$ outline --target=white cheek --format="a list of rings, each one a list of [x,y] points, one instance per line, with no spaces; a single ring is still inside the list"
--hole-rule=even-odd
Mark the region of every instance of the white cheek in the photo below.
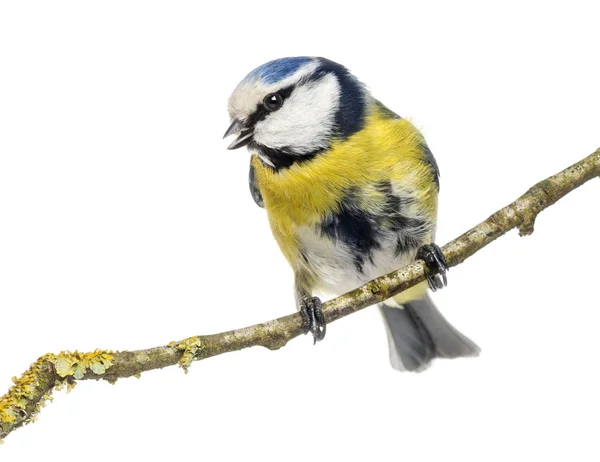
[[[285,102],[281,109],[271,114],[264,120],[256,124],[254,137],[257,142],[271,148],[287,148],[300,155],[307,154],[319,149],[327,147],[329,138],[333,133],[335,121],[335,115],[339,106],[339,82],[334,75],[330,74],[317,81],[308,83],[297,88]]]

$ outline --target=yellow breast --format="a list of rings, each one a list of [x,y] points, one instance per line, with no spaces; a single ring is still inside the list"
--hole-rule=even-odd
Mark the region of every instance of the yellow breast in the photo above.
[[[289,168],[276,171],[266,166],[255,156],[252,160],[258,185],[264,200],[273,233],[288,261],[295,267],[295,260],[299,258],[296,229],[301,226],[309,226],[318,222],[329,212],[337,212],[341,201],[349,188],[363,189],[368,196],[368,191],[379,192],[367,186],[374,183],[387,180],[415,192],[426,213],[435,219],[437,203],[437,192],[432,179],[433,171],[426,161],[421,147],[424,141],[419,131],[408,120],[391,118],[375,106],[368,116],[364,128],[346,140],[333,143],[330,149],[309,161],[296,163]]]

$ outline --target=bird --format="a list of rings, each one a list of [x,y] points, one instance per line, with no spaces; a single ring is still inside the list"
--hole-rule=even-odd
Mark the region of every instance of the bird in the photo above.
[[[437,163],[422,134],[409,120],[398,115],[373,96],[368,88],[343,65],[322,57],[299,56],[275,59],[255,68],[240,81],[228,99],[230,124],[223,138],[235,136],[228,149],[233,150],[246,147],[250,154],[249,186],[252,197],[258,206],[266,210],[272,234],[293,271],[296,305],[302,316],[305,333],[312,333],[315,344],[326,336],[326,324],[320,296],[337,296],[352,290],[375,278],[396,270],[420,258],[427,265],[427,280],[379,304],[386,328],[391,366],[400,371],[421,372],[436,358],[455,358],[479,355],[479,347],[450,324],[435,306],[428,293],[447,285],[447,263],[440,248],[435,242],[440,171]]]

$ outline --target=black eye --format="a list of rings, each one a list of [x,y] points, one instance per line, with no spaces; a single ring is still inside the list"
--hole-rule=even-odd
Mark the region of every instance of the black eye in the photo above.
[[[263,103],[267,110],[271,111],[275,111],[281,108],[283,104],[283,97],[278,93],[271,93],[264,98]]]

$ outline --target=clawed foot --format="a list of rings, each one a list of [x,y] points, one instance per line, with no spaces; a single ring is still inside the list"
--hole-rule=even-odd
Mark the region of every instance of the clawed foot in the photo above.
[[[326,333],[326,322],[322,310],[322,303],[318,297],[305,296],[300,301],[300,312],[303,318],[303,325],[306,335],[309,331],[313,334],[314,344],[318,341],[322,341]]]
[[[439,246],[435,244],[431,244],[420,247],[417,253],[417,258],[424,260],[431,273],[427,278],[430,289],[435,292],[437,290],[447,286],[447,278],[446,273],[449,269],[445,258]]]

